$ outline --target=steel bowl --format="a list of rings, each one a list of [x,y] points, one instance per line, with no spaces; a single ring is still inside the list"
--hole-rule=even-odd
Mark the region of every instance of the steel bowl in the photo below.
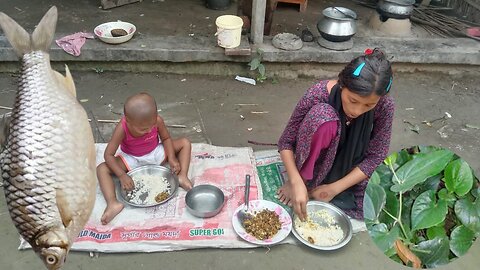
[[[165,177],[170,185],[170,189],[169,196],[165,200],[158,202],[145,202],[140,204],[132,202],[129,196],[128,197],[129,192],[125,191],[118,186],[120,197],[126,204],[137,207],[149,207],[159,205],[164,203],[174,197],[177,191],[179,186],[179,182],[177,177],[169,168],[157,165],[147,165],[136,168],[132,170],[127,173],[132,178],[139,175],[152,175],[160,177]],[[149,195],[148,191],[138,196],[145,198]]]
[[[304,244],[312,248],[320,250],[335,250],[340,248],[344,246],[351,240],[353,231],[351,222],[349,218],[341,209],[337,207],[332,204],[318,201],[309,201],[307,204],[307,213],[309,214],[323,209],[327,210],[329,214],[333,216],[337,225],[342,229],[343,233],[343,237],[341,241],[334,245],[330,246],[324,246],[316,245],[311,243],[305,239],[297,232],[296,227],[296,215],[294,215],[293,220],[292,232],[297,239]],[[324,224],[325,222],[318,217],[312,216],[312,220],[317,223]]]
[[[355,12],[349,9],[342,7],[330,7],[323,10],[323,17],[317,24],[317,28],[323,38],[330,41],[336,42],[340,42],[349,40],[356,32],[356,21],[357,16]]]
[[[199,185],[194,187],[188,191],[185,198],[187,209],[191,214],[197,217],[204,218],[212,217],[218,214],[221,210],[224,204],[225,199],[224,194],[219,188],[212,185]]]
[[[379,0],[377,4],[377,10],[381,16],[385,18],[402,19],[406,19],[410,17],[413,11],[415,0]]]

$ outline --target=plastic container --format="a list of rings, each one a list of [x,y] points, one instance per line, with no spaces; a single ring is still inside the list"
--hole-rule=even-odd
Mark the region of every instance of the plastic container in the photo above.
[[[243,20],[240,17],[232,15],[223,15],[216,19],[217,32],[216,33],[218,46],[225,48],[234,48],[240,46],[241,36],[241,32],[243,24]]]

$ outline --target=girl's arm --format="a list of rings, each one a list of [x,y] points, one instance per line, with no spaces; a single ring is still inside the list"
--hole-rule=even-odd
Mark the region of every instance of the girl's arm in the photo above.
[[[301,220],[303,220],[307,217],[306,204],[308,201],[308,194],[307,189],[299,172],[296,166],[293,151],[287,149],[280,151],[281,158],[283,162],[288,175],[289,183],[285,183],[290,185],[291,189],[291,195],[290,193],[291,202],[294,212],[298,215]]]
[[[108,143],[104,153],[104,158],[107,165],[113,172],[116,176],[120,178],[124,175],[126,175],[126,173],[118,164],[115,157],[115,154],[118,149],[118,148],[125,136],[125,133],[122,127],[122,126],[121,122],[119,122],[116,127],[112,135],[111,139]]]
[[[157,122],[158,134],[161,140],[165,150],[166,157],[174,173],[178,173],[180,171],[179,164],[179,163],[176,157],[172,139],[171,138],[163,119],[159,116],[157,116]]]
[[[308,112],[316,103],[321,102],[319,99],[321,98],[321,91],[322,83],[317,83],[310,88],[303,96],[299,101],[296,106],[278,142],[278,147],[279,151],[286,150],[286,149],[294,151],[295,150],[297,133],[301,123]]]
[[[375,114],[374,127],[372,131],[371,139],[368,145],[365,159],[361,162],[349,173],[337,181],[330,184],[321,185],[310,192],[310,196],[316,199],[320,199],[327,202],[333,199],[338,194],[355,185],[360,183],[366,179],[369,179],[371,175],[378,165],[380,165],[387,156],[389,147],[391,134],[394,108],[394,103],[392,97],[385,97],[385,101],[376,109]]]
[[[366,179],[367,179],[367,175],[361,171],[359,167],[355,167],[352,171],[337,181],[329,184],[320,185],[310,192],[310,197],[319,200],[328,202],[332,200],[336,196],[340,193],[353,186],[361,182]]]

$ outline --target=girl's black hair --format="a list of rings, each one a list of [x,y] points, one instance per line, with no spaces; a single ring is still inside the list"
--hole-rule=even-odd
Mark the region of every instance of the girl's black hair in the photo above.
[[[387,59],[386,55],[382,50],[375,48],[371,54],[359,56],[352,60],[340,73],[338,82],[341,88],[346,87],[351,91],[361,96],[368,96],[374,93],[379,96],[383,96],[387,94],[391,87],[393,78],[392,75],[391,63]]]

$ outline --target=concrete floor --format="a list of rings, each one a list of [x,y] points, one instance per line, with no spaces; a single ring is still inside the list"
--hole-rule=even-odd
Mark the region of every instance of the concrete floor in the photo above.
[[[187,129],[170,129],[174,136],[187,135],[195,142],[208,142],[223,146],[250,146],[247,140],[275,143],[299,98],[312,83],[313,79],[281,80],[278,84],[266,83],[253,86],[236,81],[231,77],[184,76],[149,73],[142,74],[105,72],[101,73],[92,72],[73,72],[77,87],[78,99],[89,99],[83,104],[91,117],[98,119],[118,119],[124,99],[137,91],[148,90],[154,95],[168,124],[186,124]],[[450,149],[465,159],[479,176],[480,168],[478,157],[480,150],[480,129],[465,128],[466,124],[480,127],[480,106],[480,89],[478,85],[478,75],[469,77],[455,77],[438,74],[418,74],[396,74],[392,90],[396,105],[391,152],[402,148],[419,144],[441,145]],[[318,252],[302,246],[289,245],[277,246],[269,250],[264,248],[250,249],[204,249],[146,254],[99,254],[98,258],[90,258],[87,252],[71,252],[65,269],[157,269],[161,268],[172,269],[296,269],[406,269],[385,257],[369,238],[367,232],[356,235],[346,247],[334,252]],[[3,196],[0,196],[0,269],[43,269],[41,262],[31,250],[17,251],[18,235],[9,217]],[[12,106],[16,89],[15,74],[0,73],[0,106]],[[467,255],[440,269],[477,269],[479,262],[480,242],[477,241]],[[108,140],[114,125],[100,124],[92,126],[97,142]],[[446,123],[436,122],[432,128],[420,123],[424,120],[431,120],[442,116],[446,111],[453,116]],[[404,119],[420,126],[419,134],[412,132]],[[444,130],[448,137],[443,139],[436,131],[446,124]],[[198,134],[192,130],[194,125],[200,125],[204,131]],[[239,103],[256,103],[255,107],[238,106]],[[250,114],[252,110],[270,112],[265,114]],[[245,115],[245,120],[240,119],[239,114]],[[256,151],[263,147],[252,146]],[[0,109],[0,114],[7,112]]]

